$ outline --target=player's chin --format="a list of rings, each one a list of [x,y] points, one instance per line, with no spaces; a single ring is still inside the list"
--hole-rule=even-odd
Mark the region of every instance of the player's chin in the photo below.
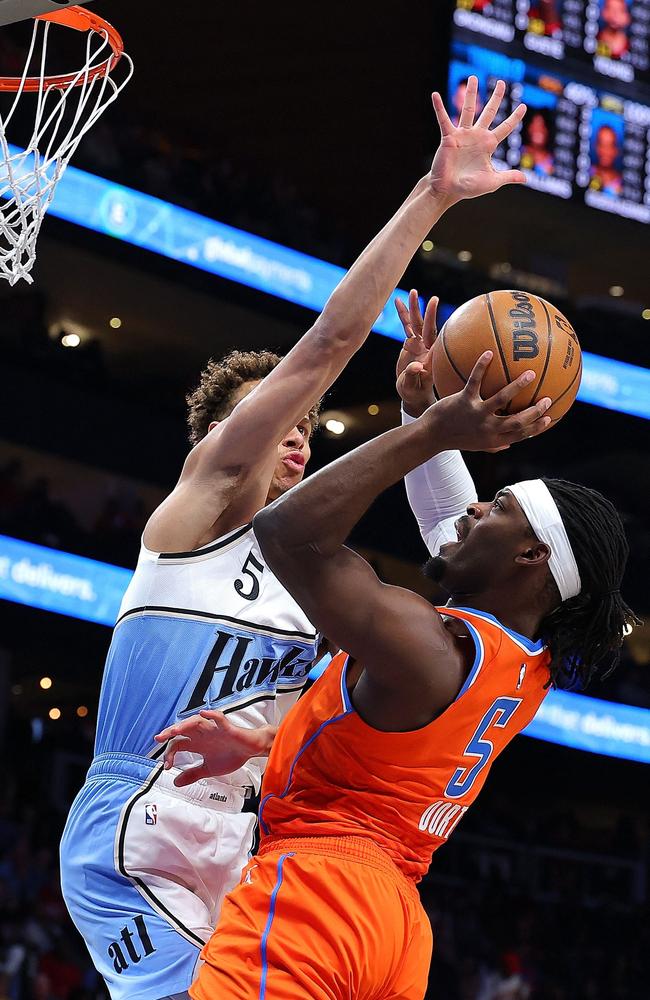
[[[274,476],[271,487],[270,499],[276,499],[301,482],[304,476],[304,469],[296,470],[288,474],[283,469],[283,474]]]
[[[430,558],[423,567],[423,573],[426,578],[431,580],[437,584],[443,584],[445,575],[447,570],[447,561],[443,553],[443,549],[447,546],[442,545],[439,554]]]

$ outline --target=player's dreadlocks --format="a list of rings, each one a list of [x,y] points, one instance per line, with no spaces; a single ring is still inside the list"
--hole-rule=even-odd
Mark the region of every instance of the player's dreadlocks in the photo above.
[[[581,485],[557,479],[543,479],[559,509],[579,570],[582,586],[580,594],[563,602],[542,621],[541,632],[553,655],[550,668],[553,683],[563,687],[578,685],[584,688],[596,676],[607,677],[618,664],[623,639],[627,629],[642,623],[621,597],[620,589],[629,551],[622,522],[613,504],[598,492]]]

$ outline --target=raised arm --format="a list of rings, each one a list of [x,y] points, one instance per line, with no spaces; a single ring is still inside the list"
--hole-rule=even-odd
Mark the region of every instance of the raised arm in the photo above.
[[[412,592],[382,584],[368,563],[344,545],[347,535],[377,495],[433,455],[450,448],[499,449],[544,430],[550,419],[543,416],[551,401],[546,398],[517,416],[504,417],[496,414],[535,376],[531,371],[488,401],[481,400],[480,383],[492,355],[488,351],[476,366],[464,390],[435,404],[413,424],[394,429],[357,449],[310,478],[257,515],[253,524],[267,563],[317,627],[362,665],[367,682],[391,694],[391,712],[407,726],[422,724],[451,701],[460,688],[466,667],[455,643],[430,604]]]
[[[454,128],[438,93],[432,96],[442,140],[428,175],[421,179],[393,218],[365,250],[332,295],[315,324],[271,374],[237,405],[231,415],[216,427],[190,452],[177,487],[154,515],[146,529],[145,540],[151,549],[195,547],[227,508],[231,523],[243,522],[266,500],[260,496],[260,466],[272,462],[274,448],[333,382],[354,353],[359,349],[423,238],[448,208],[461,200],[487,194],[509,183],[523,183],[526,177],[519,171],[495,171],[490,155],[522,119],[526,107],[522,105],[494,130],[489,130],[506,88],[501,81],[475,124],[477,80],[471,77],[459,126]]]
[[[454,522],[477,497],[475,486],[460,451],[447,451],[433,457],[405,477],[405,486],[410,507],[418,523],[422,537],[431,555],[436,555],[442,544],[456,539]],[[436,296],[431,298],[422,317],[417,291],[410,291],[408,308],[400,299],[395,302],[406,336],[396,367],[397,390],[402,402],[402,424],[408,424],[424,413],[435,401],[432,366],[432,351],[437,336],[436,313],[439,300]]]

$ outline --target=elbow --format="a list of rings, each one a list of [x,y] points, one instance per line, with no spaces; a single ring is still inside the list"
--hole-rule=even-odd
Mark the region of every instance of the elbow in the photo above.
[[[355,352],[360,348],[367,337],[368,331],[367,326],[360,322],[352,315],[343,314],[337,309],[333,315],[329,315],[327,305],[324,311],[313,326],[318,338],[317,349],[319,359],[330,358],[332,362],[336,362],[343,354],[347,359],[350,355],[351,349]]]
[[[253,528],[264,560],[274,574],[283,580],[295,574],[296,568],[300,566],[304,547],[293,542],[292,534],[280,504],[273,503],[256,514],[253,520]]]
[[[271,543],[276,534],[276,530],[275,519],[273,515],[272,504],[270,507],[266,507],[259,511],[254,517],[252,522],[255,534],[261,546],[264,548]]]
[[[271,505],[258,512],[253,519],[253,528],[263,556],[270,568],[274,569],[282,552],[282,547],[280,543],[282,533],[280,525],[281,518],[275,509],[275,505]]]

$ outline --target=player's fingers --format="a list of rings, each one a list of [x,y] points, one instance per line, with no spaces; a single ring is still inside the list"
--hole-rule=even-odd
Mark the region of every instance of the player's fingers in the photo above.
[[[459,119],[459,126],[463,128],[469,128],[473,126],[475,116],[478,87],[478,79],[475,75],[471,75],[468,79],[463,105]]]
[[[484,351],[475,364],[466,383],[465,391],[471,396],[480,397],[480,391],[483,378],[488,367],[493,357],[493,351]]]
[[[551,422],[551,418],[545,414],[552,402],[549,398],[545,398],[534,405],[519,413],[501,419],[500,435],[511,444],[537,435],[547,428]]]
[[[167,770],[173,766],[175,754],[183,749],[185,749],[187,744],[191,742],[189,738],[181,736],[178,736],[171,740],[164,753],[164,769]]]
[[[486,400],[486,408],[489,408],[492,412],[497,413],[506,409],[508,405],[521,390],[535,380],[537,374],[532,370],[526,370],[512,382],[505,386],[492,396]]]
[[[451,135],[454,131],[454,127],[450,118],[444,106],[441,95],[437,92],[432,93],[432,100],[433,106],[441,133],[443,137]]]
[[[503,80],[498,80],[490,97],[479,117],[476,123],[477,126],[488,128],[492,123],[499,109],[505,93],[506,85]]]
[[[402,299],[396,298],[395,301],[395,306],[400,320],[407,336],[410,337],[414,335],[410,322],[410,314],[407,306]]]
[[[519,104],[507,118],[493,129],[491,134],[497,141],[497,143],[501,143],[520,123],[525,115],[527,108],[525,104]]]
[[[208,767],[203,763],[194,767],[183,770],[174,780],[174,785],[178,787],[184,787],[193,783],[203,778],[207,778],[211,776]]]
[[[543,416],[523,427],[520,423],[503,436],[506,441],[510,444],[516,443],[536,436],[544,432],[552,422],[551,416]]]
[[[420,336],[414,335],[405,341],[402,349],[404,353],[419,356],[422,352],[422,340]]]
[[[423,326],[423,319],[420,306],[418,293],[416,289],[411,289],[409,293],[409,312],[411,325],[416,334],[421,335]]]
[[[422,334],[424,346],[428,349],[432,347],[437,337],[437,326],[436,319],[439,300],[438,296],[432,296],[427,304],[423,323]]]
[[[420,361],[415,361],[409,363],[404,372],[405,379],[412,384],[417,383],[421,374],[424,370],[424,366]]]
[[[536,426],[540,420],[545,419],[545,414],[552,404],[552,399],[545,397],[526,409],[517,414],[506,418],[506,420],[513,420],[516,418],[518,428],[527,434],[531,427]]]
[[[219,725],[223,725],[226,721],[224,713],[218,710],[211,710],[200,710],[199,715],[202,719],[207,719],[216,723]]]
[[[199,724],[198,716],[194,716],[189,719],[185,720],[181,723],[177,723],[164,729],[158,734],[154,736],[155,742],[164,743],[176,737],[186,736],[197,728]]]
[[[513,170],[499,171],[497,175],[497,189],[510,184],[527,184],[527,178],[523,171],[514,168]]]

